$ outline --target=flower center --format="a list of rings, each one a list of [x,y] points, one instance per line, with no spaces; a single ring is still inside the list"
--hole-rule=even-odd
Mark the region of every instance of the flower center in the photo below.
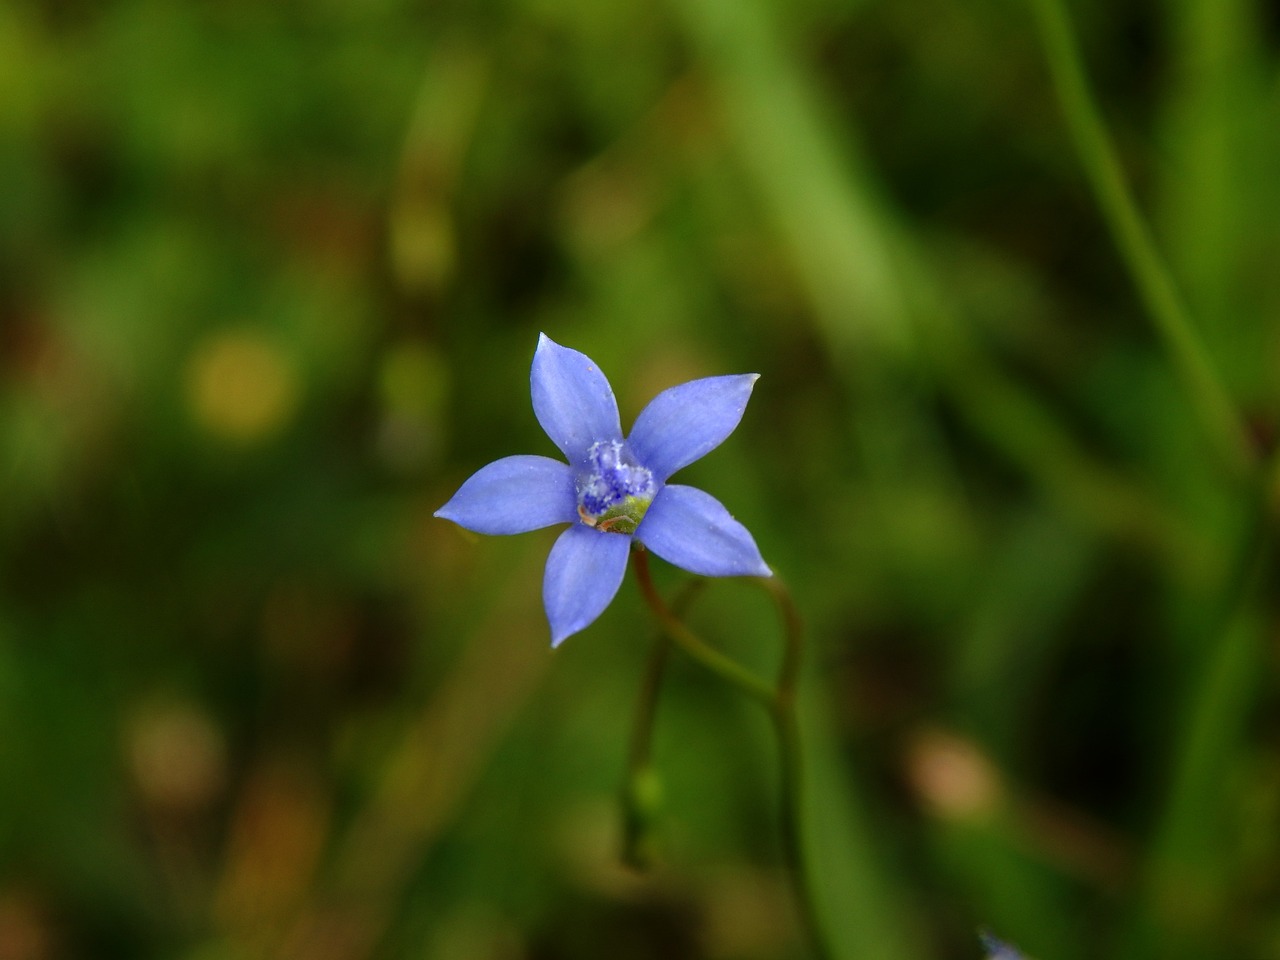
[[[626,446],[621,441],[599,441],[590,448],[584,471],[578,479],[578,513],[584,523],[599,530],[627,534],[635,532],[656,493],[652,472],[635,462]]]

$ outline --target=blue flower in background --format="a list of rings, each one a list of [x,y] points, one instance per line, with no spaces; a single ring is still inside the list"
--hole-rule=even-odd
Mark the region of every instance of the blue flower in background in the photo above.
[[[983,929],[979,934],[979,938],[987,955],[986,960],[1026,960],[1022,953],[1009,944],[997,938]]]
[[[568,460],[567,464],[542,456],[511,456],[496,461],[475,472],[435,515],[481,534],[501,535],[522,533],[561,523],[571,524],[551,548],[545,571],[543,598],[554,646],[593,623],[613,599],[621,585],[633,539],[672,564],[701,576],[771,576],[751,535],[715,498],[693,487],[666,483],[672,474],[717,448],[740,423],[757,374],[702,378],[662,391],[639,415],[628,438],[623,439],[616,401],[607,379],[587,356],[541,336],[532,364],[531,387],[534,412],[543,429]]]

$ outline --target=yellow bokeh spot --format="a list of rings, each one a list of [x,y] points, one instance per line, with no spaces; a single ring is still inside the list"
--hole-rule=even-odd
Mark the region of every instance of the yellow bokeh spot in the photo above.
[[[438,198],[421,198],[416,202],[404,201],[393,210],[390,220],[390,252],[393,269],[399,282],[411,292],[432,294],[440,291],[450,279],[456,266],[457,255],[454,225],[448,210]]]
[[[385,354],[379,374],[379,389],[385,408],[391,413],[418,417],[436,418],[445,402],[449,389],[449,371],[445,360],[435,351],[426,345],[409,341],[395,345]]]
[[[224,439],[245,443],[261,441],[276,433],[288,423],[296,410],[299,394],[298,376],[291,362],[276,345],[257,332],[245,330],[216,333],[197,346],[189,359],[186,379],[188,403],[193,417],[208,432]]]

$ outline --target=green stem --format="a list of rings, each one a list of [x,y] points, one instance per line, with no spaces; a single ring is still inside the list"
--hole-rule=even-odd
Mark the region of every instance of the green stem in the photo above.
[[[1190,394],[1204,426],[1216,442],[1228,466],[1239,476],[1255,464],[1253,449],[1234,406],[1217,375],[1137,207],[1086,79],[1067,14],[1060,0],[1031,0],[1040,30],[1055,90],[1092,188],[1110,230],[1176,370]]]
[[[641,592],[669,638],[716,675],[766,707],[778,740],[780,769],[780,795],[779,812],[784,854],[799,915],[817,960],[829,960],[833,956],[816,903],[805,842],[804,766],[796,703],[796,694],[803,654],[803,630],[796,606],[785,586],[776,577],[759,580],[781,612],[786,640],[776,689],[769,687],[741,666],[702,641],[666,606],[653,584],[646,551],[640,549],[634,555],[634,565]]]
[[[637,707],[622,799],[624,826],[622,861],[637,870],[647,870],[653,863],[653,825],[661,804],[661,783],[652,762],[652,733],[656,716],[657,698],[671,646],[668,636],[664,631],[654,643]]]
[[[654,586],[649,568],[647,551],[641,548],[633,552],[633,565],[642,594],[669,638],[695,660],[746,695],[771,710],[775,691],[748,670],[704,642],[695,634],[668,608]]]
[[[636,709],[623,794],[623,805],[625,821],[622,856],[624,862],[637,869],[647,869],[652,863],[652,826],[661,803],[661,784],[652,762],[652,743],[659,693],[672,643],[665,629],[660,631],[653,645]],[[703,581],[691,581],[673,603],[673,613],[678,618],[702,585]]]
[[[804,832],[805,816],[804,765],[796,696],[804,650],[803,625],[791,594],[782,581],[775,576],[757,581],[770,595],[781,614],[786,642],[779,670],[778,682],[771,714],[778,740],[780,765],[780,815],[782,826],[784,852],[796,894],[797,904],[817,958],[827,958],[833,955],[817,905],[816,893],[811,883],[812,872]]]

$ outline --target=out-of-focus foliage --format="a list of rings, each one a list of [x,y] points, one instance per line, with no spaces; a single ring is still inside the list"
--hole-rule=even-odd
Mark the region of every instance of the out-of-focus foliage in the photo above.
[[[805,693],[817,883],[842,956],[871,960],[977,957],[980,924],[1042,960],[1280,957],[1280,741],[1277,737],[1275,576],[1263,513],[1217,463],[1093,199],[1050,84],[1030,7],[1022,3],[510,0],[485,3],[9,0],[0,13],[0,958],[532,959],[803,956],[779,861],[773,753],[764,719],[687,662],[674,662],[658,714],[660,866],[643,876],[620,866],[618,802],[632,710],[654,628],[630,584],[599,623],[552,655],[539,602],[542,559],[556,532],[477,539],[430,515],[474,468],[511,452],[553,452],[529,410],[527,372],[539,330],[594,357],[611,376],[627,424],[657,390],[702,374],[762,374],[739,432],[687,475],[741,517],[801,601],[812,639]],[[1280,47],[1274,9],[1242,0],[1073,4],[1084,58],[1122,161],[1220,375],[1264,452],[1280,424]],[[710,640],[764,671],[779,643],[765,600],[740,584],[714,583],[693,604],[691,620]]]

